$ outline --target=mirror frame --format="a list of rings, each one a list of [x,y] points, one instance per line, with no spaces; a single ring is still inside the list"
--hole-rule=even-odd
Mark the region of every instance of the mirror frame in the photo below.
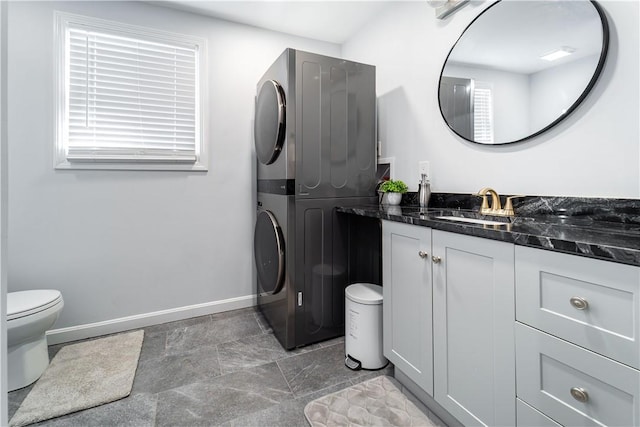
[[[442,110],[440,95],[440,87],[444,70],[451,54],[469,28],[489,10],[502,2],[502,0],[497,0],[481,12],[468,24],[449,51],[441,69],[437,90],[438,96],[438,105],[442,118],[449,129],[457,136],[472,143],[489,147],[516,143],[525,141],[533,138],[549,130],[571,115],[584,100],[592,90],[602,72],[606,61],[609,45],[610,36],[609,31],[609,24],[603,9],[595,0],[588,0],[598,13],[602,27],[602,45],[598,63],[590,80],[582,92],[569,108],[555,120],[543,128],[522,138],[513,141],[501,142],[490,144],[485,144],[471,140],[457,133],[449,124]]]

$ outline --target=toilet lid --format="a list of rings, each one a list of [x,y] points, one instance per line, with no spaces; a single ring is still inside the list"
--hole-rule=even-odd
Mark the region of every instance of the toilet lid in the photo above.
[[[7,293],[7,320],[10,320],[30,315],[47,309],[59,303],[62,299],[61,293],[56,290],[30,290],[26,291],[11,292]]]

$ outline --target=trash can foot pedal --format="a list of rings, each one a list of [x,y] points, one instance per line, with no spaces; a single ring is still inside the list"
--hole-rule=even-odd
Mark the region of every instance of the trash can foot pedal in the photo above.
[[[361,362],[353,358],[349,355],[347,355],[345,359],[345,364],[349,369],[354,370],[360,370],[362,365]]]

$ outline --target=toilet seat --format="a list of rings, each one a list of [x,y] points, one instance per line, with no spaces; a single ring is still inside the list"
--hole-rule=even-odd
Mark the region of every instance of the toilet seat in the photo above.
[[[63,300],[60,292],[56,290],[30,290],[26,291],[11,292],[7,293],[7,320],[9,321],[32,315],[45,310],[58,304]]]

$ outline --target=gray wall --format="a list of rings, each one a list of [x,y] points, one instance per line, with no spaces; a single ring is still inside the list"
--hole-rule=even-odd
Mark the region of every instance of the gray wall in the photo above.
[[[494,2],[472,2],[445,20],[435,20],[433,9],[425,2],[406,2],[395,5],[343,45],[343,56],[377,65],[378,124],[383,157],[395,157],[395,176],[404,180],[415,190],[418,182],[418,160],[430,160],[432,190],[471,193],[489,185],[500,193],[544,195],[621,197],[640,198],[640,107],[639,86],[640,64],[639,3],[635,1],[605,1],[600,3],[608,17],[611,30],[610,50],[604,72],[593,91],[579,108],[560,125],[528,142],[498,147],[488,147],[466,142],[451,132],[441,118],[437,98],[438,81],[442,65],[451,47],[469,23],[485,8]]]
[[[291,36],[146,4],[130,2],[10,2],[9,7],[9,165],[8,284],[10,291],[39,288],[60,289],[66,302],[56,328],[69,328],[103,321],[102,328],[84,331],[79,335],[63,335],[52,342],[120,328],[119,321],[150,323],[159,319],[145,316],[162,311],[160,319],[176,318],[254,304],[254,281],[252,249],[255,195],[255,169],[252,134],[253,107],[256,83],[270,64],[287,46],[336,56],[340,54],[340,46]],[[209,108],[205,124],[211,159],[208,173],[105,171],[57,171],[53,169],[54,128],[53,63],[54,9],[208,38]]]

